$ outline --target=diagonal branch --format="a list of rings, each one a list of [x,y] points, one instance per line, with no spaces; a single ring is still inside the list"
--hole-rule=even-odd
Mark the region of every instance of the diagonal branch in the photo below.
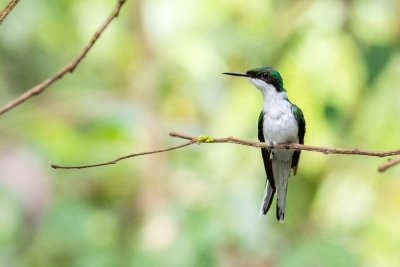
[[[21,0],[11,0],[11,1],[0,13],[0,25],[7,16],[13,9],[18,3]]]
[[[357,155],[370,156],[383,157],[395,155],[400,155],[400,150],[382,151],[374,151],[357,149],[357,148],[352,149],[330,148],[321,147],[298,144],[279,144],[272,146],[268,144],[260,142],[255,142],[232,137],[232,136],[225,138],[213,138],[209,136],[193,136],[171,132],[169,136],[188,140],[190,141],[181,145],[163,149],[133,154],[121,157],[111,161],[97,164],[74,166],[65,166],[51,165],[52,168],[57,169],[78,169],[102,166],[114,164],[119,161],[128,158],[150,154],[159,153],[177,149],[197,143],[197,144],[204,143],[231,143],[248,146],[259,148],[294,149],[316,152],[320,152],[324,154],[338,154]],[[389,161],[379,167],[379,171],[382,172],[388,168],[400,162],[400,158]]]
[[[1,115],[32,97],[39,94],[56,81],[64,76],[68,72],[72,73],[79,63],[83,59],[94,44],[113,19],[117,17],[122,6],[127,0],[118,0],[118,2],[112,13],[106,20],[100,28],[95,33],[88,44],[84,48],[74,59],[63,68],[51,77],[47,79],[41,83],[33,87],[17,98],[6,105],[0,109],[0,115]]]

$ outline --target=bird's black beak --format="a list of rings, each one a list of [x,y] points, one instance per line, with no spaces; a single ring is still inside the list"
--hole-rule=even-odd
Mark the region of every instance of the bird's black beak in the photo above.
[[[225,72],[227,73],[222,73],[222,74],[234,76],[240,76],[247,77],[249,76],[245,73],[235,72]]]

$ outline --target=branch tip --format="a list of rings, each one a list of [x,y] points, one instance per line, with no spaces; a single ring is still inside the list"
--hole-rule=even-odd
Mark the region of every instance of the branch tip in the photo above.
[[[18,3],[21,0],[11,0],[9,4],[0,12],[0,25],[8,15],[14,8]]]
[[[34,96],[39,94],[56,81],[61,78],[67,73],[72,73],[75,68],[86,55],[93,46],[95,42],[108,26],[113,19],[116,18],[115,13],[118,14],[122,6],[127,0],[119,0],[111,16],[108,17],[91,39],[90,41],[76,57],[69,63],[55,74],[41,83],[31,88],[14,100],[10,102],[6,105],[0,109],[0,115],[1,115],[10,110]],[[2,11],[0,13],[0,24],[8,14],[15,6],[20,0],[12,0],[8,6]]]

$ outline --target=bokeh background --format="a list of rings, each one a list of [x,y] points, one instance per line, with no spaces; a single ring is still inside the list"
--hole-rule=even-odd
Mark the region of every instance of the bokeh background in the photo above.
[[[67,75],[44,92],[0,117],[0,266],[83,266],[255,266],[400,266],[400,166],[378,174],[377,167],[387,159],[303,152],[297,176],[290,179],[285,222],[281,224],[275,219],[275,201],[269,216],[257,217],[266,179],[259,149],[229,144],[196,145],[165,153],[128,159],[111,166],[78,170],[52,170],[50,164],[77,165],[107,161],[123,155],[181,144],[183,140],[169,138],[170,131],[194,135],[231,136],[257,141],[257,121],[262,103],[261,93],[244,79],[220,75],[227,71],[243,71],[265,65],[274,66],[283,76],[290,100],[303,109],[307,124],[306,144],[318,146],[386,150],[400,148],[400,1],[391,0],[298,0],[274,1],[240,0],[128,0],[120,13],[72,75]],[[33,0],[20,2],[0,27],[0,99],[2,106],[53,74],[77,55],[116,5],[116,0]],[[0,0],[0,8],[5,7],[9,0]]]

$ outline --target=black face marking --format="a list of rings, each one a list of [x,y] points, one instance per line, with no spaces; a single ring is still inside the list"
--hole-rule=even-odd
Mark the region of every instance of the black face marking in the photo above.
[[[265,67],[257,68],[250,70],[246,72],[247,77],[258,79],[263,81],[274,86],[278,92],[284,91],[282,78],[279,73],[274,69],[271,67],[267,66]]]
[[[221,73],[223,74],[235,76],[240,76],[245,77],[262,80],[263,81],[274,86],[278,92],[282,92],[286,90],[283,87],[283,80],[281,76],[278,71],[277,72],[274,68],[267,66],[262,67],[253,69],[250,70],[245,73],[235,72],[231,72]]]

